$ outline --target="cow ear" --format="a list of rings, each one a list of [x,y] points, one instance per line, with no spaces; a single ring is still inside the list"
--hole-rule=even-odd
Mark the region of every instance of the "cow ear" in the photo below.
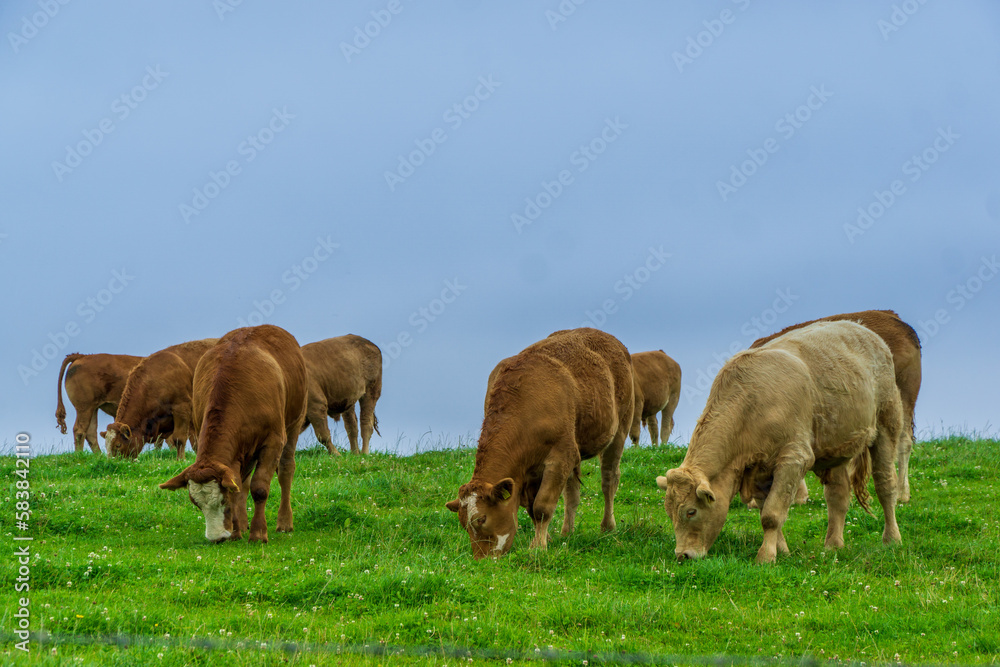
[[[99,435],[101,438],[106,439],[107,435],[107,431],[102,431],[104,432],[100,432]]]
[[[451,511],[457,513],[460,507],[460,502],[457,498],[453,500],[446,503],[446,508]]]
[[[160,484],[158,488],[168,490],[174,490],[188,486],[189,477],[188,476],[188,469],[186,469],[179,474],[166,482]]]
[[[668,487],[668,478],[664,476],[656,476],[656,484],[661,490],[666,491]]]
[[[494,485],[490,493],[491,500],[495,503],[499,504],[505,502],[511,498],[514,490],[514,480],[508,477],[501,480]]]
[[[707,504],[710,505],[714,503],[716,499],[715,495],[707,481],[701,481],[696,488],[696,493],[697,497]]]

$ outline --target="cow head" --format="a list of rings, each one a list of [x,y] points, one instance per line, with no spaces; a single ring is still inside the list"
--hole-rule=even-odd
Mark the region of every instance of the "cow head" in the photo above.
[[[226,516],[230,514],[233,503],[232,497],[240,491],[238,475],[228,466],[214,462],[200,463],[196,462],[187,468],[178,475],[159,485],[161,489],[174,490],[187,486],[190,499],[203,513],[206,523],[205,538],[212,542],[221,542],[231,537],[231,532],[225,528]]]
[[[679,561],[704,557],[723,527],[728,509],[728,503],[716,502],[716,494],[707,478],[700,471],[677,468],[668,471],[666,476],[659,476],[656,480],[658,487],[666,492],[664,506],[667,514],[673,524],[676,541],[675,554]]]
[[[100,433],[105,440],[107,455],[110,459],[116,456],[136,458],[141,450],[143,444],[141,434],[132,431],[128,424],[116,421],[109,425],[107,431]]]
[[[516,497],[514,479],[506,478],[494,484],[481,481],[472,481],[460,487],[458,498],[447,503],[446,508],[457,513],[461,524],[469,534],[474,558],[478,560],[487,556],[498,557],[510,550],[517,527],[516,515],[519,504]]]

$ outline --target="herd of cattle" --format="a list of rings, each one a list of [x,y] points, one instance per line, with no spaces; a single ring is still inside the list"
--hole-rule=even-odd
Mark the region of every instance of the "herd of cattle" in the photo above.
[[[921,378],[920,343],[915,331],[891,311],[861,311],[798,324],[756,342],[727,361],[715,379],[682,464],[656,479],[676,535],[677,559],[703,558],[722,529],[733,497],[759,509],[765,537],[756,560],[770,563],[789,548],[781,531],[792,503],[807,500],[804,476],[810,469],[821,479],[828,508],[827,548],[841,547],[851,491],[869,512],[868,479],[872,478],[884,516],[884,543],[900,542],[894,504],[909,501],[908,464],[913,442],[913,415]],[[368,453],[381,386],[381,350],[368,340],[351,334],[301,346],[289,332],[270,324],[233,330],[221,338],[181,343],[144,358],[111,354],[68,355],[60,369],[57,420],[66,433],[62,384],[78,412],[73,431],[77,452],[86,440],[97,454],[97,410],[115,417],[104,434],[108,456],[136,457],[146,443],[170,443],[182,459],[187,440],[196,450],[195,462],[159,487],[169,489],[187,488],[192,502],[204,513],[208,541],[237,540],[247,531],[250,541],[268,541],[264,507],[276,472],[281,492],[276,530],[288,533],[293,527],[290,499],[297,436],[310,425],[331,454],[337,454],[325,418],[343,418],[352,452]],[[503,555],[512,547],[519,507],[526,508],[536,531],[530,547],[546,549],[549,525],[559,498],[565,496],[562,536],[572,533],[580,499],[580,461],[599,456],[604,503],[603,530],[615,530],[614,501],[625,438],[637,443],[644,422],[654,444],[668,440],[680,391],[680,367],[662,351],[631,354],[615,336],[591,328],[557,331],[496,365],[488,379],[482,428],[471,479],[447,505],[469,534],[474,558]],[[255,502],[252,523],[247,517],[247,494]],[[354,405],[360,405],[360,449]]]

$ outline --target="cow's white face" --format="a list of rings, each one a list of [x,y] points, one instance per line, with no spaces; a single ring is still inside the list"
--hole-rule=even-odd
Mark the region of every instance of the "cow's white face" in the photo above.
[[[509,551],[513,544],[513,538],[517,530],[516,513],[519,504],[507,493],[505,498],[502,492],[498,497],[494,492],[494,485],[484,484],[482,491],[471,490],[464,487],[460,491],[458,499],[448,504],[449,509],[458,513],[460,522],[469,534],[474,558],[478,560],[487,556],[496,557],[503,555]]]
[[[673,525],[676,539],[675,555],[679,561],[704,557],[720,533],[725,521],[728,510],[727,503],[716,502],[715,494],[708,480],[681,469],[669,470],[666,477],[658,477],[656,481],[659,487],[666,492],[664,504],[665,510]]]
[[[206,539],[212,542],[220,542],[227,539],[231,536],[231,532],[225,529],[224,523],[225,513],[225,495],[217,481],[212,480],[202,484],[191,481],[187,484],[191,501],[203,512],[206,522]]]

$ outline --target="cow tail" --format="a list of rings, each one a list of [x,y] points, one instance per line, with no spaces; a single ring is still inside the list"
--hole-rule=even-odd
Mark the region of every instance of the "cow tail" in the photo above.
[[[373,411],[373,427],[376,434],[378,434],[381,438],[381,435],[378,428],[378,421],[377,416]]]
[[[851,461],[851,485],[855,495],[860,505],[868,514],[872,514],[870,503],[870,496],[868,490],[868,481],[871,476],[872,470],[872,464],[870,451],[867,446]]]
[[[71,363],[84,356],[78,353],[67,354],[62,363],[59,373],[57,384],[57,409],[55,415],[62,434],[67,434],[66,411],[62,397],[63,380],[66,367]]]

